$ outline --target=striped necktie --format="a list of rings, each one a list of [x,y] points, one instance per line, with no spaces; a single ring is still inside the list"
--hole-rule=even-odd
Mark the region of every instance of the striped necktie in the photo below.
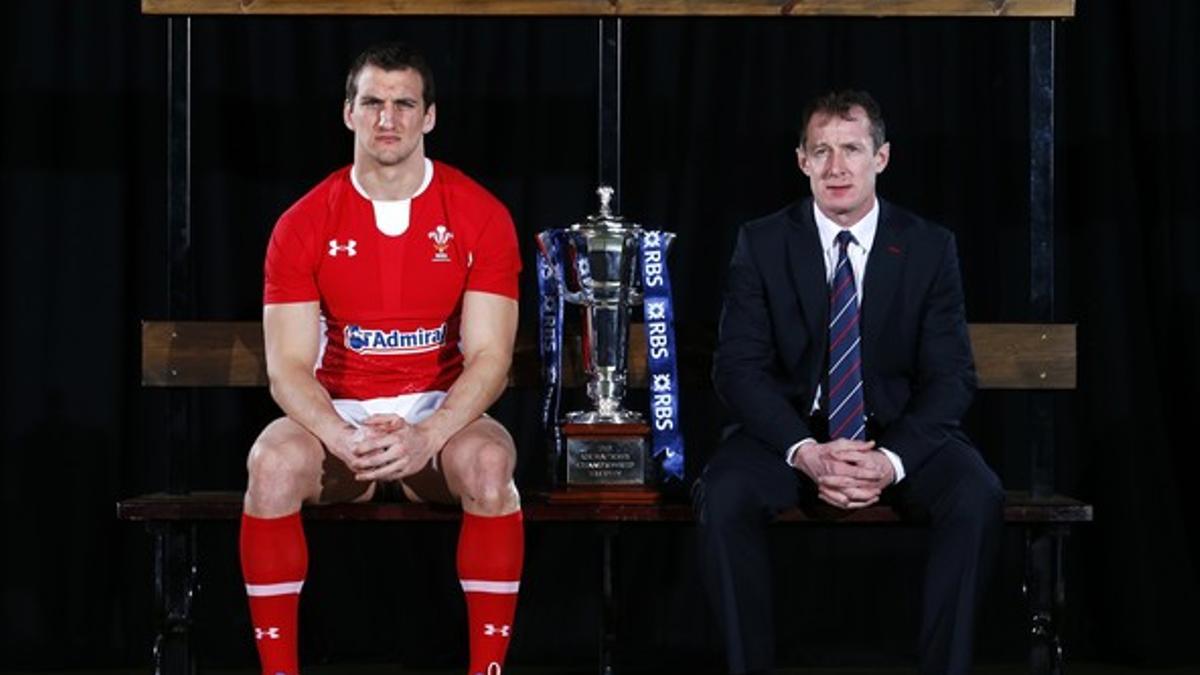
[[[864,400],[862,386],[859,319],[860,314],[853,271],[849,261],[847,249],[850,242],[855,241],[850,232],[844,230],[837,234],[839,253],[830,293],[828,397],[829,403],[829,439],[845,438],[856,440],[865,440]]]

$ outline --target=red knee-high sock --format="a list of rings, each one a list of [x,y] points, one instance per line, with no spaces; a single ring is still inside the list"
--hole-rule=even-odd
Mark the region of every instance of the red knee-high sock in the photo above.
[[[299,674],[297,636],[299,595],[306,575],[308,559],[306,542],[299,512],[279,518],[259,518],[243,514],[240,535],[240,557],[260,661],[263,675],[294,675]]]
[[[523,561],[524,547],[522,513],[518,511],[505,516],[487,517],[464,513],[457,550],[457,568],[467,605],[470,654],[469,675],[500,675],[511,636]]]

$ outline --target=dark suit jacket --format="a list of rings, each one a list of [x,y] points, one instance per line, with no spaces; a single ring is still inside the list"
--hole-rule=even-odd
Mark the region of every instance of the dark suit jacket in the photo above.
[[[881,199],[878,228],[867,262],[860,321],[865,402],[870,438],[902,458],[907,473],[917,470],[931,454],[952,439],[969,443],[959,425],[977,386],[953,234]],[[811,435],[809,414],[827,359],[829,298],[821,247],[811,199],[801,200],[778,212],[741,226],[730,267],[714,361],[714,382],[717,393],[732,412],[739,428],[781,455],[795,442]]]

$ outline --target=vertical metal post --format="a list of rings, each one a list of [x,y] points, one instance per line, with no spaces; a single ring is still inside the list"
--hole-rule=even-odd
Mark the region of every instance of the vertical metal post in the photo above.
[[[617,625],[619,618],[617,598],[617,573],[615,565],[617,526],[614,522],[601,525],[602,547],[602,612],[599,675],[614,675],[614,651],[617,641]]]
[[[1030,21],[1029,46],[1029,184],[1030,228],[1030,314],[1033,321],[1049,322],[1054,320],[1054,280],[1055,146],[1054,106],[1055,88],[1054,21]],[[1063,530],[1056,527],[1035,527],[1026,536],[1026,591],[1030,615],[1030,670],[1038,675],[1058,675],[1062,672],[1063,660],[1059,626],[1065,596],[1061,571]],[[1031,451],[1031,492],[1035,497],[1053,495],[1055,480],[1053,400],[1051,392],[1033,392],[1030,396],[1029,428]]]
[[[194,314],[194,289],[191,254],[191,70],[191,48],[190,17],[172,17],[168,19],[167,200],[167,243],[168,265],[166,272],[167,312],[169,320],[181,320],[192,318]],[[189,463],[191,456],[190,414],[193,394],[185,389],[171,388],[168,393],[168,438],[167,479],[169,493],[186,493],[190,491]]]
[[[1030,312],[1033,321],[1049,322],[1054,320],[1054,226],[1055,196],[1054,152],[1055,142],[1054,113],[1054,24],[1052,20],[1030,22],[1029,51],[1029,90],[1030,156],[1029,173],[1030,223]],[[1036,496],[1052,495],[1054,487],[1054,469],[1052,401],[1048,392],[1036,392],[1031,397],[1031,491]]]
[[[603,18],[598,20],[598,174],[601,184],[611,185],[615,191],[611,204],[614,213],[621,213],[621,112],[622,20],[618,18]]]
[[[1061,618],[1065,610],[1065,577],[1062,570],[1063,548],[1066,531],[1065,526],[1053,524],[1031,524],[1025,532],[1025,574],[1023,591],[1029,605],[1030,671],[1033,675],[1062,675],[1064,668],[1064,655],[1060,629]]]
[[[195,309],[191,253],[191,17],[170,17],[167,30],[167,246],[168,264],[166,272],[167,312],[169,318],[176,321],[193,318]],[[156,525],[155,594],[158,605],[158,636],[153,649],[155,672],[160,675],[194,675],[196,662],[190,644],[191,605],[196,582],[196,550],[194,526],[171,522]],[[193,443],[191,420],[194,394],[190,390],[172,387],[168,389],[167,451],[167,491],[176,495],[190,492],[190,465]]]
[[[621,113],[622,19],[615,17],[598,19],[598,90],[597,94],[598,134],[598,178],[600,183],[614,188],[610,203],[613,213],[620,213],[622,196],[621,175]],[[617,527],[614,523],[601,526],[602,548],[602,604],[599,675],[614,675],[613,653],[616,642],[617,616],[615,554]]]
[[[196,675],[195,657],[190,642],[191,614],[193,599],[197,590],[196,541],[195,524],[176,521],[152,522],[150,529],[155,539],[155,567],[154,592],[157,605],[156,625],[157,633],[152,652],[155,675]]]

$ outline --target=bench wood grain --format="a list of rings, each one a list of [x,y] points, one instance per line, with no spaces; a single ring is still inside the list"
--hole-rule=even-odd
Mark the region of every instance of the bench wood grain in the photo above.
[[[690,504],[674,501],[652,504],[583,503],[548,503],[544,495],[534,493],[523,496],[522,509],[524,520],[546,522],[667,522],[685,523],[694,520]],[[182,495],[158,493],[121,500],[117,506],[117,518],[129,521],[203,521],[238,520],[242,513],[242,493],[229,491],[198,492]],[[454,521],[461,518],[461,509],[453,506],[398,502],[370,502],[354,504],[334,504],[303,508],[305,519],[317,521],[386,521],[399,522]],[[1092,506],[1062,495],[1036,497],[1023,491],[1009,491],[1003,516],[1007,523],[1051,523],[1088,522],[1092,520]],[[854,511],[812,513],[799,509],[788,510],[777,517],[778,522],[821,524],[877,524],[903,522],[901,516],[890,506],[874,506]]]
[[[208,322],[146,321],[142,326],[142,385],[150,387],[236,387],[267,385],[261,325],[258,321]],[[978,323],[969,327],[981,389],[1074,389],[1076,385],[1076,327],[1072,324]],[[676,328],[680,357],[679,370],[683,386],[707,387],[715,335],[712,329],[680,326]],[[517,341],[510,377],[510,386],[539,386],[540,362],[535,335],[523,333]],[[630,337],[629,380],[632,387],[646,386],[646,346],[642,324],[633,324]],[[567,335],[564,351],[564,383],[568,386],[582,386],[583,381],[578,335]]]
[[[144,14],[193,15],[463,15],[486,16],[771,16],[816,17],[823,16],[910,17],[1053,18],[1074,17],[1076,0],[141,0]]]

